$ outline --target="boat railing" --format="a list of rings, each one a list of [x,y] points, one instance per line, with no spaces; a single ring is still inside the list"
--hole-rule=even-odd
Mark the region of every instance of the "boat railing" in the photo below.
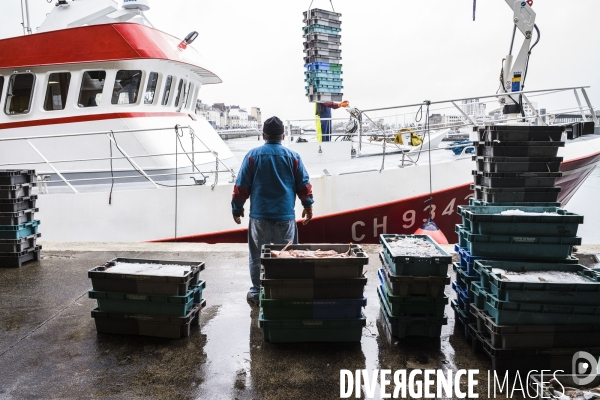
[[[212,190],[218,184],[219,174],[225,173],[231,176],[231,182],[235,179],[236,173],[197,135],[191,126],[184,126],[178,125],[174,127],[101,131],[78,133],[68,133],[19,137],[0,138],[0,145],[4,142],[19,141],[27,143],[43,161],[28,161],[13,163],[0,163],[0,168],[22,167],[46,164],[60,179],[56,180],[49,180],[50,175],[37,176],[42,188],[47,192],[47,184],[60,183],[66,184],[74,193],[80,193],[72,184],[79,183],[96,183],[100,181],[112,181],[127,180],[143,178],[152,184],[155,188],[166,187],[170,186],[159,183],[154,178],[161,178],[175,177],[175,182],[180,175],[202,175],[203,180],[194,179],[195,184],[205,184],[208,175],[214,175]],[[92,157],[50,160],[38,149],[32,141],[38,139],[52,139],[74,137],[90,137],[92,136],[106,136],[120,155],[107,157]],[[186,151],[183,147],[181,141],[177,141],[176,152],[129,155],[116,139],[114,134],[124,134],[143,133],[163,131],[174,131],[175,135],[181,136],[187,131],[191,138],[192,151]],[[139,175],[114,175],[103,177],[68,178],[57,168],[56,164],[99,161],[112,161],[126,160]],[[175,172],[163,173],[148,173],[134,160],[162,156],[175,156],[176,160],[180,156],[186,156],[191,163],[192,171],[188,172],[179,171],[176,165]],[[195,158],[197,154],[211,154],[214,158],[215,165],[214,169],[202,170],[196,165]],[[204,149],[202,150],[194,150],[196,140]],[[178,150],[180,145],[182,151]]]
[[[375,154],[383,156],[381,171],[385,164],[385,155],[390,153],[387,148],[390,147],[398,153],[402,153],[401,167],[414,164],[411,156],[426,152],[450,149],[454,146],[449,146],[439,149],[423,149],[423,146],[409,150],[404,146],[392,141],[402,128],[409,128],[416,133],[422,135],[425,144],[430,137],[431,132],[446,129],[457,129],[502,123],[532,122],[538,125],[567,125],[563,123],[554,123],[558,115],[568,113],[578,113],[583,121],[592,120],[597,130],[600,125],[598,117],[586,91],[590,86],[570,87],[494,94],[436,101],[427,101],[396,106],[366,109],[348,108],[349,118],[323,118],[286,120],[287,132],[297,136],[317,136],[316,132],[308,134],[293,128],[300,123],[327,121],[335,122],[346,121],[353,129],[349,132],[337,133],[332,129],[331,140],[347,140],[352,142],[352,156],[357,157],[374,156],[363,152],[363,146],[375,145],[382,148],[382,153]],[[523,106],[529,113],[525,116],[496,118],[485,111],[488,103],[498,103],[498,99],[508,97],[522,99]],[[577,104],[571,107],[554,110],[550,112],[534,107],[535,103],[532,99],[542,96],[567,93],[572,91]],[[439,121],[446,110],[452,110],[459,113],[448,117],[444,115],[446,121]],[[468,113],[468,108],[480,108],[475,114]],[[464,158],[464,149],[457,159]],[[465,148],[464,144],[455,147]],[[431,120],[437,113],[437,119]],[[583,98],[582,104],[580,93]]]

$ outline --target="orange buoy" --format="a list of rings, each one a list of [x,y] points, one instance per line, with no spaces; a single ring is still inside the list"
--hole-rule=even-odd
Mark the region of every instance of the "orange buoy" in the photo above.
[[[448,244],[448,240],[443,233],[431,218],[428,218],[427,220],[420,228],[416,230],[414,234],[429,235],[436,243],[441,244]]]

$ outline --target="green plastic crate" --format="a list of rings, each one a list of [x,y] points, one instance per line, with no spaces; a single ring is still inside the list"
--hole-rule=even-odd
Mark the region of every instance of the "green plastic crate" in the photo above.
[[[469,292],[472,293],[474,299],[472,303],[479,309],[483,309],[487,298],[487,293],[483,287],[480,282],[474,281],[470,283]]]
[[[392,336],[402,338],[409,336],[419,336],[424,337],[439,338],[441,335],[442,326],[447,324],[447,316],[440,317],[420,316],[407,316],[397,317],[392,315],[386,301],[383,299],[380,287],[378,287],[378,295],[380,303],[383,322],[386,324]]]
[[[313,319],[354,319],[361,318],[362,313],[361,309],[367,305],[367,298],[357,299],[333,299],[311,300],[276,300],[264,298],[264,291],[261,291],[260,298],[260,304],[261,310],[265,319],[270,320]]]
[[[202,300],[202,292],[206,285],[204,281],[200,281],[198,285],[194,285],[188,291],[185,296],[175,296],[132,294],[122,293],[104,292],[92,290],[88,292],[89,298],[97,300],[99,311],[108,312],[134,314],[160,315],[171,316],[185,316],[190,308],[195,304],[199,304]]]
[[[489,291],[500,300],[517,302],[568,305],[600,305],[600,278],[591,269],[579,264],[569,264],[522,262],[494,261],[475,261],[475,268],[482,276],[482,283],[484,288]],[[555,271],[576,273],[589,279],[589,283],[555,282],[532,282],[509,280],[502,280],[498,274],[493,272],[493,268],[497,268],[515,272],[542,271]]]
[[[506,206],[484,206],[480,207],[470,206],[459,206],[459,212],[463,218],[463,224],[467,230],[475,234],[492,235],[556,236],[572,237],[576,236],[579,225],[584,223],[584,217],[557,207],[528,207]],[[518,210],[530,213],[539,213],[539,215],[503,215],[499,213],[511,210]],[[559,215],[545,214],[545,213],[554,213]]]
[[[332,63],[330,63],[330,71],[342,71],[342,64]]]
[[[378,289],[391,312],[392,316],[413,315],[418,314],[437,317],[443,317],[445,308],[449,301],[448,296],[438,297],[414,296],[408,296],[404,297],[392,295],[386,286],[380,285]]]
[[[258,326],[263,329],[263,336],[265,340],[275,343],[314,342],[360,342],[362,335],[362,328],[366,326],[366,318],[363,313],[360,319],[351,319],[319,320],[312,319],[300,320],[269,320],[265,319],[262,312],[259,314]]]
[[[447,254],[429,235],[410,235],[380,234],[380,242],[383,247],[383,253],[390,268],[395,275],[430,276],[446,276],[448,271],[448,265],[452,263],[452,256]],[[407,256],[395,255],[389,245],[388,240],[395,238],[406,238],[404,237],[419,238],[423,239],[434,245],[442,255],[438,255],[427,257]]]
[[[443,297],[445,286],[450,284],[450,278],[447,274],[445,277],[432,277],[434,276],[421,277],[394,275],[386,261],[384,255],[380,251],[379,256],[383,269],[382,277],[386,285],[391,293],[398,296],[407,296],[420,295],[432,297]]]
[[[494,320],[497,325],[561,325],[584,324],[600,324],[600,306],[594,306],[551,305],[545,304],[525,303],[502,301],[483,289],[479,291],[486,294],[486,300],[483,308]]]
[[[466,232],[467,248],[472,256],[480,257],[503,258],[511,257],[512,258],[541,260],[550,259],[560,259],[569,257],[572,251],[572,246],[577,245],[581,245],[581,237],[548,237],[479,235]]]

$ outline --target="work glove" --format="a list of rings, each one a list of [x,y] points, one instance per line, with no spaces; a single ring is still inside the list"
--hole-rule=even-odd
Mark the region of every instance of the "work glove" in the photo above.
[[[347,107],[349,106],[349,102],[345,100],[343,101],[340,103],[339,102],[339,107]]]
[[[240,216],[237,216],[233,215],[233,217],[234,221],[238,224],[241,224],[241,218],[244,217],[244,211],[243,208]]]
[[[302,217],[306,219],[303,221],[303,225],[305,225],[309,223],[313,216],[313,212],[312,208],[304,208],[303,212],[302,213]]]

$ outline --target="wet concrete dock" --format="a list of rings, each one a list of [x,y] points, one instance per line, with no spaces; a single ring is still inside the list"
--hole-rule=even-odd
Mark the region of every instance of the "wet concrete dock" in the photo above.
[[[249,285],[246,246],[242,245],[145,244],[115,244],[47,244],[40,262],[28,264],[19,269],[0,269],[0,399],[139,399],[335,399],[340,397],[340,369],[480,369],[479,398],[487,398],[485,377],[492,364],[482,355],[473,355],[460,330],[454,331],[454,312],[447,306],[448,325],[443,328],[441,341],[405,340],[389,340],[377,322],[379,307],[376,290],[379,246],[367,246],[370,256],[367,275],[369,281],[365,292],[368,302],[365,313],[369,320],[359,344],[272,344],[264,341],[257,324],[258,312],[247,304],[245,298]],[[145,337],[97,334],[89,311],[97,306],[86,294],[91,287],[86,271],[117,256],[154,259],[204,261],[207,266],[201,277],[208,282],[204,294],[208,306],[202,313],[200,330],[196,327],[189,338],[174,340]],[[456,297],[448,286],[445,294]]]

